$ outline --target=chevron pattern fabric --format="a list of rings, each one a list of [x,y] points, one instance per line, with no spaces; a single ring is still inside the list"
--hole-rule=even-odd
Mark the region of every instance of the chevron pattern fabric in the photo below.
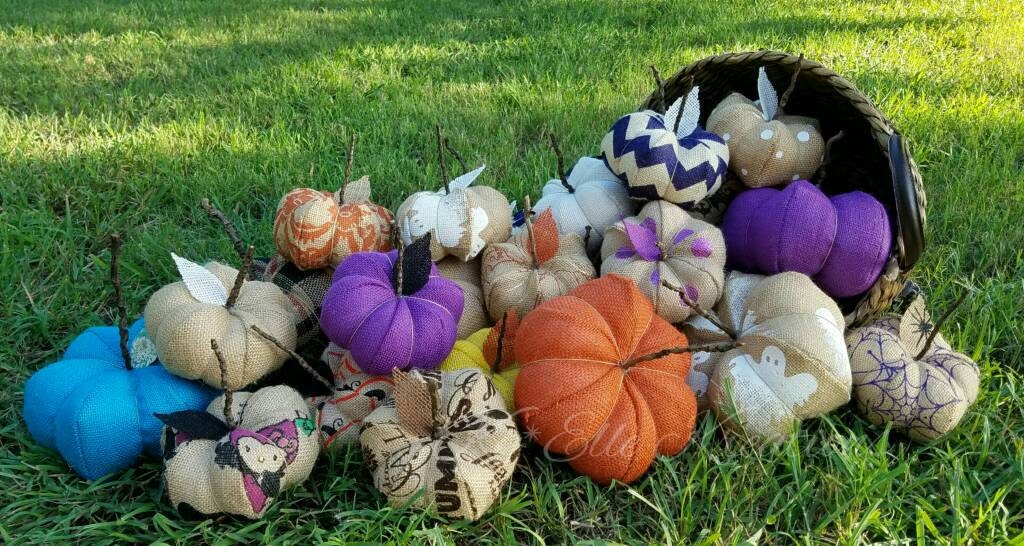
[[[724,140],[716,134],[698,128],[688,136],[677,138],[673,131],[667,127],[661,114],[648,110],[625,115],[618,120],[604,138],[602,144],[603,158],[611,171],[627,182],[630,197],[640,200],[663,199],[681,205],[691,205],[716,192],[725,178],[730,154]]]

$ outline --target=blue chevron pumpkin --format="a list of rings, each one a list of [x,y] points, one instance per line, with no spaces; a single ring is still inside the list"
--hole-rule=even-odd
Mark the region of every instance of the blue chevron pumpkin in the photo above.
[[[663,199],[683,206],[692,205],[717,191],[723,182],[728,167],[729,149],[722,138],[697,126],[687,135],[678,137],[666,121],[665,115],[649,110],[629,114],[616,121],[604,138],[602,144],[603,157],[610,170],[627,183],[630,197],[640,200]]]

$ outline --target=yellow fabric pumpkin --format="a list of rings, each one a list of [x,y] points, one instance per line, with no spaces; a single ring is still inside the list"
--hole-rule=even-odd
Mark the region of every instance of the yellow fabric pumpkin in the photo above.
[[[492,382],[504,399],[510,411],[514,411],[514,390],[515,382],[520,370],[514,359],[513,345],[519,322],[516,311],[511,311],[492,328],[480,329],[467,338],[456,342],[451,353],[440,365],[442,371],[454,371],[459,369],[474,368],[481,370]],[[497,359],[500,351],[501,359]]]

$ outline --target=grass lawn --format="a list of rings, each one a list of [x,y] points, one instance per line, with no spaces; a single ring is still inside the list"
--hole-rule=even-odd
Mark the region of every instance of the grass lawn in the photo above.
[[[242,2],[196,1],[129,4],[113,0],[0,2],[0,449],[0,541],[7,543],[85,541],[372,541],[456,543],[609,541],[633,543],[1000,543],[1024,537],[1024,18],[1015,2],[946,0],[898,2],[450,1],[440,3],[348,0]],[[929,190],[928,249],[914,273],[938,310],[956,298],[960,279],[979,288],[946,329],[953,345],[978,359],[984,373],[980,399],[956,432],[932,446],[913,445],[872,427],[849,408],[805,425],[799,435],[777,447],[755,448],[703,421],[681,456],[657,460],[649,474],[632,486],[600,487],[529,450],[500,504],[478,523],[446,523],[414,510],[389,508],[373,488],[357,450],[322,458],[308,483],[286,494],[260,522],[225,518],[183,522],[165,499],[156,461],[91,484],[76,477],[57,455],[32,443],[21,419],[22,383],[31,372],[56,359],[85,326],[110,322],[115,310],[107,279],[105,235],[115,230],[127,235],[122,269],[131,313],[140,313],[149,294],[175,277],[170,250],[199,260],[235,258],[230,244],[197,205],[207,195],[236,218],[243,236],[268,255],[273,212],[282,192],[300,185],[334,189],[340,178],[349,129],[360,132],[355,173],[371,175],[379,202],[395,207],[412,191],[439,184],[432,129],[438,121],[470,162],[489,165],[481,180],[516,196],[538,193],[555,168],[542,133],[556,131],[568,158],[595,153],[612,120],[635,107],[652,89],[647,66],[654,63],[667,75],[693,60],[719,52],[761,48],[801,52],[847,76],[872,98],[910,140]]]

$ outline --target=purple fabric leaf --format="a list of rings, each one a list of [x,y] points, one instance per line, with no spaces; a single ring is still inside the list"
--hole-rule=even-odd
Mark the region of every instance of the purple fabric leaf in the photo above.
[[[712,246],[709,240],[704,237],[699,237],[691,243],[691,251],[694,256],[702,258],[707,258],[711,256],[712,252]]]
[[[640,224],[635,224],[627,220],[623,221],[624,229],[631,245],[636,253],[640,255],[643,260],[650,261],[658,261],[662,255],[658,245],[656,224],[653,219],[647,218]]]
[[[673,245],[679,244],[687,238],[695,233],[693,229],[685,228],[679,231],[673,238]]]

